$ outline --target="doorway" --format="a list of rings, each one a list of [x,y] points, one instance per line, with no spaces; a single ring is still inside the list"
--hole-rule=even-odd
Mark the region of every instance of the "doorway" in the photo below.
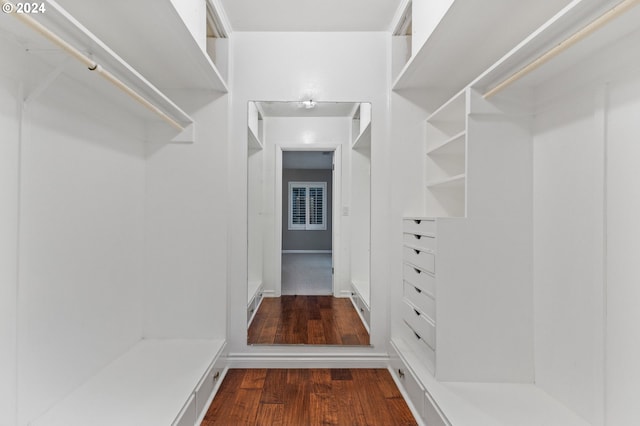
[[[333,225],[334,151],[283,151],[282,155],[281,220],[282,224],[281,241],[282,252],[281,261],[281,295],[286,296],[298,295],[302,296],[333,295]]]

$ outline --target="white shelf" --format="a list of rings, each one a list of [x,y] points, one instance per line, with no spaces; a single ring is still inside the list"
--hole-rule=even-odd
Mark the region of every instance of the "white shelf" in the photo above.
[[[448,100],[429,116],[426,121],[430,123],[460,121],[464,122],[466,111],[466,89],[462,90]]]
[[[371,144],[371,125],[369,122],[363,131],[362,131],[354,141],[352,145],[352,149],[366,149],[370,148]]]
[[[263,149],[263,145],[261,141],[258,138],[250,127],[248,127],[248,145],[250,149],[258,150],[262,150]]]
[[[200,47],[174,7],[170,0],[103,1],[95,2],[84,0],[58,0],[73,16],[147,78],[155,85],[163,89],[204,89],[222,92],[228,92],[227,84],[209,57]]]
[[[34,422],[33,426],[58,426],[81,425],[109,426],[114,425],[124,426],[171,425],[215,359],[221,356],[224,346],[224,340],[142,340],[129,351],[108,365]]]
[[[449,177],[428,182],[427,187],[431,189],[439,189],[456,188],[460,188],[464,187],[465,181],[465,174],[461,174],[455,176]]]
[[[427,155],[431,156],[442,155],[448,155],[463,156],[465,155],[465,151],[466,131],[462,131],[444,142],[432,148],[427,151]]]
[[[182,126],[188,129],[193,123],[193,119],[152,84],[135,69],[121,58],[99,39],[57,4],[51,1],[45,14],[35,14],[31,16],[63,39],[82,52],[90,52],[93,60]],[[52,72],[57,69],[91,91],[95,92],[99,96],[92,96],[92,102],[98,103],[106,101],[112,106],[116,106],[118,111],[124,111],[147,122],[156,124],[161,123],[162,128],[170,129],[173,135],[179,132],[165,122],[156,114],[152,112],[96,73],[89,70],[81,63],[72,58],[60,48],[14,17],[4,16],[1,26],[17,42],[29,50],[28,52],[50,67]]]
[[[568,37],[619,3],[619,0],[584,0],[573,2],[534,31],[525,39],[500,59],[490,68],[472,82],[471,86],[483,93],[525,66],[546,51],[556,46]],[[639,29],[638,24],[640,20],[640,7],[636,6],[586,38],[544,64],[515,83],[512,87],[534,87],[556,76],[560,75],[573,65],[590,56],[595,52],[605,48],[609,44]],[[588,68],[593,68],[593,73],[598,73],[598,66],[607,64],[590,64]]]
[[[416,54],[412,56],[393,84],[393,90],[397,91],[410,88],[439,89],[430,94],[431,107],[441,104],[472,81],[477,76],[485,70],[570,1],[541,2],[537,0],[500,0],[468,1],[454,0],[452,4],[434,30]],[[506,21],[512,25],[503,25]]]

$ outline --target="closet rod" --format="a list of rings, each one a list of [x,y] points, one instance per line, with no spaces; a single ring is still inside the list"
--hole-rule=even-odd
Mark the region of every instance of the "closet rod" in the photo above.
[[[533,71],[564,51],[575,44],[638,4],[640,0],[624,0],[590,23],[549,50],[500,83],[492,89],[486,92],[483,96],[486,99],[490,98],[508,86]]]
[[[143,106],[156,114],[173,127],[181,131],[185,128],[175,120],[112,74],[79,50],[27,14],[21,13],[11,13],[24,23],[61,48],[86,66],[91,71],[95,71],[108,81],[134,99]],[[9,0],[0,0],[3,6],[6,4],[12,4]]]

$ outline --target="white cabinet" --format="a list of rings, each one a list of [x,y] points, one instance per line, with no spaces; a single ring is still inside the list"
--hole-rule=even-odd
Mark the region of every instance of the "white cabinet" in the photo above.
[[[436,220],[428,218],[406,218],[403,222],[403,240],[405,244],[403,248],[403,278],[401,316],[403,324],[401,325],[405,339],[416,351],[423,354],[423,358],[431,371],[435,374],[436,342],[436,240]]]

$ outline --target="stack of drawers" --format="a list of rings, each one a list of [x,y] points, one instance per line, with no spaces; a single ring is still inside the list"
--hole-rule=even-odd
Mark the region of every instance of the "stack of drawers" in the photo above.
[[[435,367],[436,327],[436,304],[435,300],[436,280],[435,260],[436,256],[436,223],[434,219],[416,218],[405,218],[403,222],[403,301],[402,305],[403,331],[403,337],[415,350],[419,355],[424,355],[427,366],[433,371]]]

